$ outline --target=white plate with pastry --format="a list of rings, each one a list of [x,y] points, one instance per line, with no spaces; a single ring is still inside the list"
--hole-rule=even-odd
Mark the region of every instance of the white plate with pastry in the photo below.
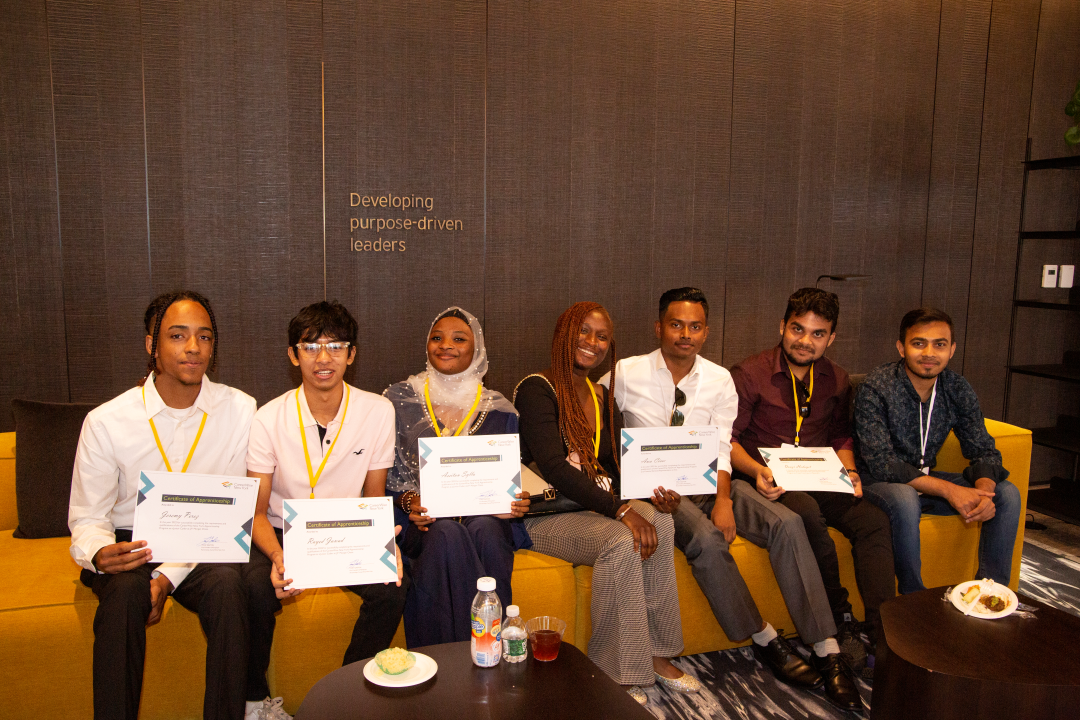
[[[967,615],[982,619],[996,619],[1008,616],[1016,611],[1019,601],[1014,592],[1008,587],[988,579],[982,579],[961,583],[952,590],[949,597],[953,605],[959,610]]]

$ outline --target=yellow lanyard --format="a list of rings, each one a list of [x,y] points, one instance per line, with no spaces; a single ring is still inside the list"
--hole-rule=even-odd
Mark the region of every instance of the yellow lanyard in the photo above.
[[[459,425],[453,436],[459,436],[469,421],[480,402],[483,385],[479,382],[475,399],[467,414]],[[428,382],[425,378],[424,395],[427,409],[430,416],[433,428],[439,437],[443,437],[443,434],[439,427],[430,398],[428,388]],[[443,429],[449,430],[448,427]]]
[[[340,426],[336,435],[329,449],[324,456],[316,473],[312,471],[310,457],[303,423],[298,390],[296,394],[299,426],[305,458],[305,466],[308,472],[311,491],[308,499],[314,499],[314,489],[342,431],[348,407],[350,394],[349,386],[346,385],[345,405]]]
[[[195,439],[192,445],[180,473],[185,473],[191,461],[204,429],[207,417],[205,410]],[[168,472],[172,472],[171,465],[164,450],[158,433],[152,417],[148,417],[148,419],[153,435],[161,456]],[[145,383],[142,388],[142,398],[145,410],[146,405],[145,400]]]
[[[803,418],[800,412],[800,404],[796,386],[796,381],[793,372],[789,366],[789,371],[791,375],[795,405],[796,421],[795,446],[798,447],[800,443],[800,431]],[[807,402],[811,401],[813,390],[813,364],[811,364],[809,372],[810,376],[808,391]]]
[[[595,423],[594,448],[594,456],[598,462],[601,431],[601,409],[592,383],[586,377],[586,381],[590,390],[595,410]]]

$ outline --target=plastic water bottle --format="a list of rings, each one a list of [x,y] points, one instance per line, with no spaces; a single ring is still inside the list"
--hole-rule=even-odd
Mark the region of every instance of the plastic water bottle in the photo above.
[[[471,608],[471,648],[473,663],[481,667],[493,667],[499,663],[502,649],[500,636],[502,612],[501,602],[495,592],[496,582],[492,577],[480,577],[477,582],[478,592],[473,601]]]
[[[526,660],[528,644],[528,637],[524,623],[519,616],[519,608],[515,605],[511,605],[506,608],[507,619],[502,629],[502,643],[503,661],[510,663],[518,663]]]

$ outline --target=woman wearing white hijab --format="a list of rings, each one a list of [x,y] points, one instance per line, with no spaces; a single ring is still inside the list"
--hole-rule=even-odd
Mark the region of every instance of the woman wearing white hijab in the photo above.
[[[513,603],[510,584],[515,549],[532,545],[520,519],[529,506],[528,496],[513,503],[513,515],[434,519],[426,515],[419,492],[418,438],[439,436],[509,434],[518,432],[518,412],[502,394],[482,386],[488,365],[482,327],[474,316],[460,308],[451,307],[437,317],[428,334],[426,370],[390,387],[383,393],[395,406],[397,434],[395,465],[387,473],[386,490],[394,496],[396,518],[403,527],[399,542],[409,570],[410,582],[404,614],[407,644],[411,647],[466,640],[470,637],[470,609],[479,576],[496,578],[496,591],[504,607]]]

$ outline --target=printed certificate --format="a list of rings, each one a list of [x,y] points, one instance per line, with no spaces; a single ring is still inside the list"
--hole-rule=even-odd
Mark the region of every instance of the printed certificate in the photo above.
[[[787,445],[781,448],[759,448],[762,457],[772,472],[775,484],[787,491],[822,491],[854,493],[853,485],[841,461],[831,447],[795,447]]]
[[[511,504],[521,490],[519,437],[515,434],[426,438],[418,439],[421,504],[434,518],[511,513]]]
[[[283,541],[285,576],[294,580],[289,587],[296,589],[347,586],[397,581],[393,505],[392,497],[371,497],[367,498],[294,499],[284,501]]]
[[[197,563],[246,563],[249,559],[253,518],[259,483],[253,478],[143,470],[140,474],[140,486],[134,518],[132,534],[133,540],[145,540],[152,551],[154,562]]]
[[[709,494],[716,493],[720,430],[715,426],[676,426],[648,428],[626,428],[622,429],[621,470],[621,499],[650,498],[659,485],[684,495]]]

